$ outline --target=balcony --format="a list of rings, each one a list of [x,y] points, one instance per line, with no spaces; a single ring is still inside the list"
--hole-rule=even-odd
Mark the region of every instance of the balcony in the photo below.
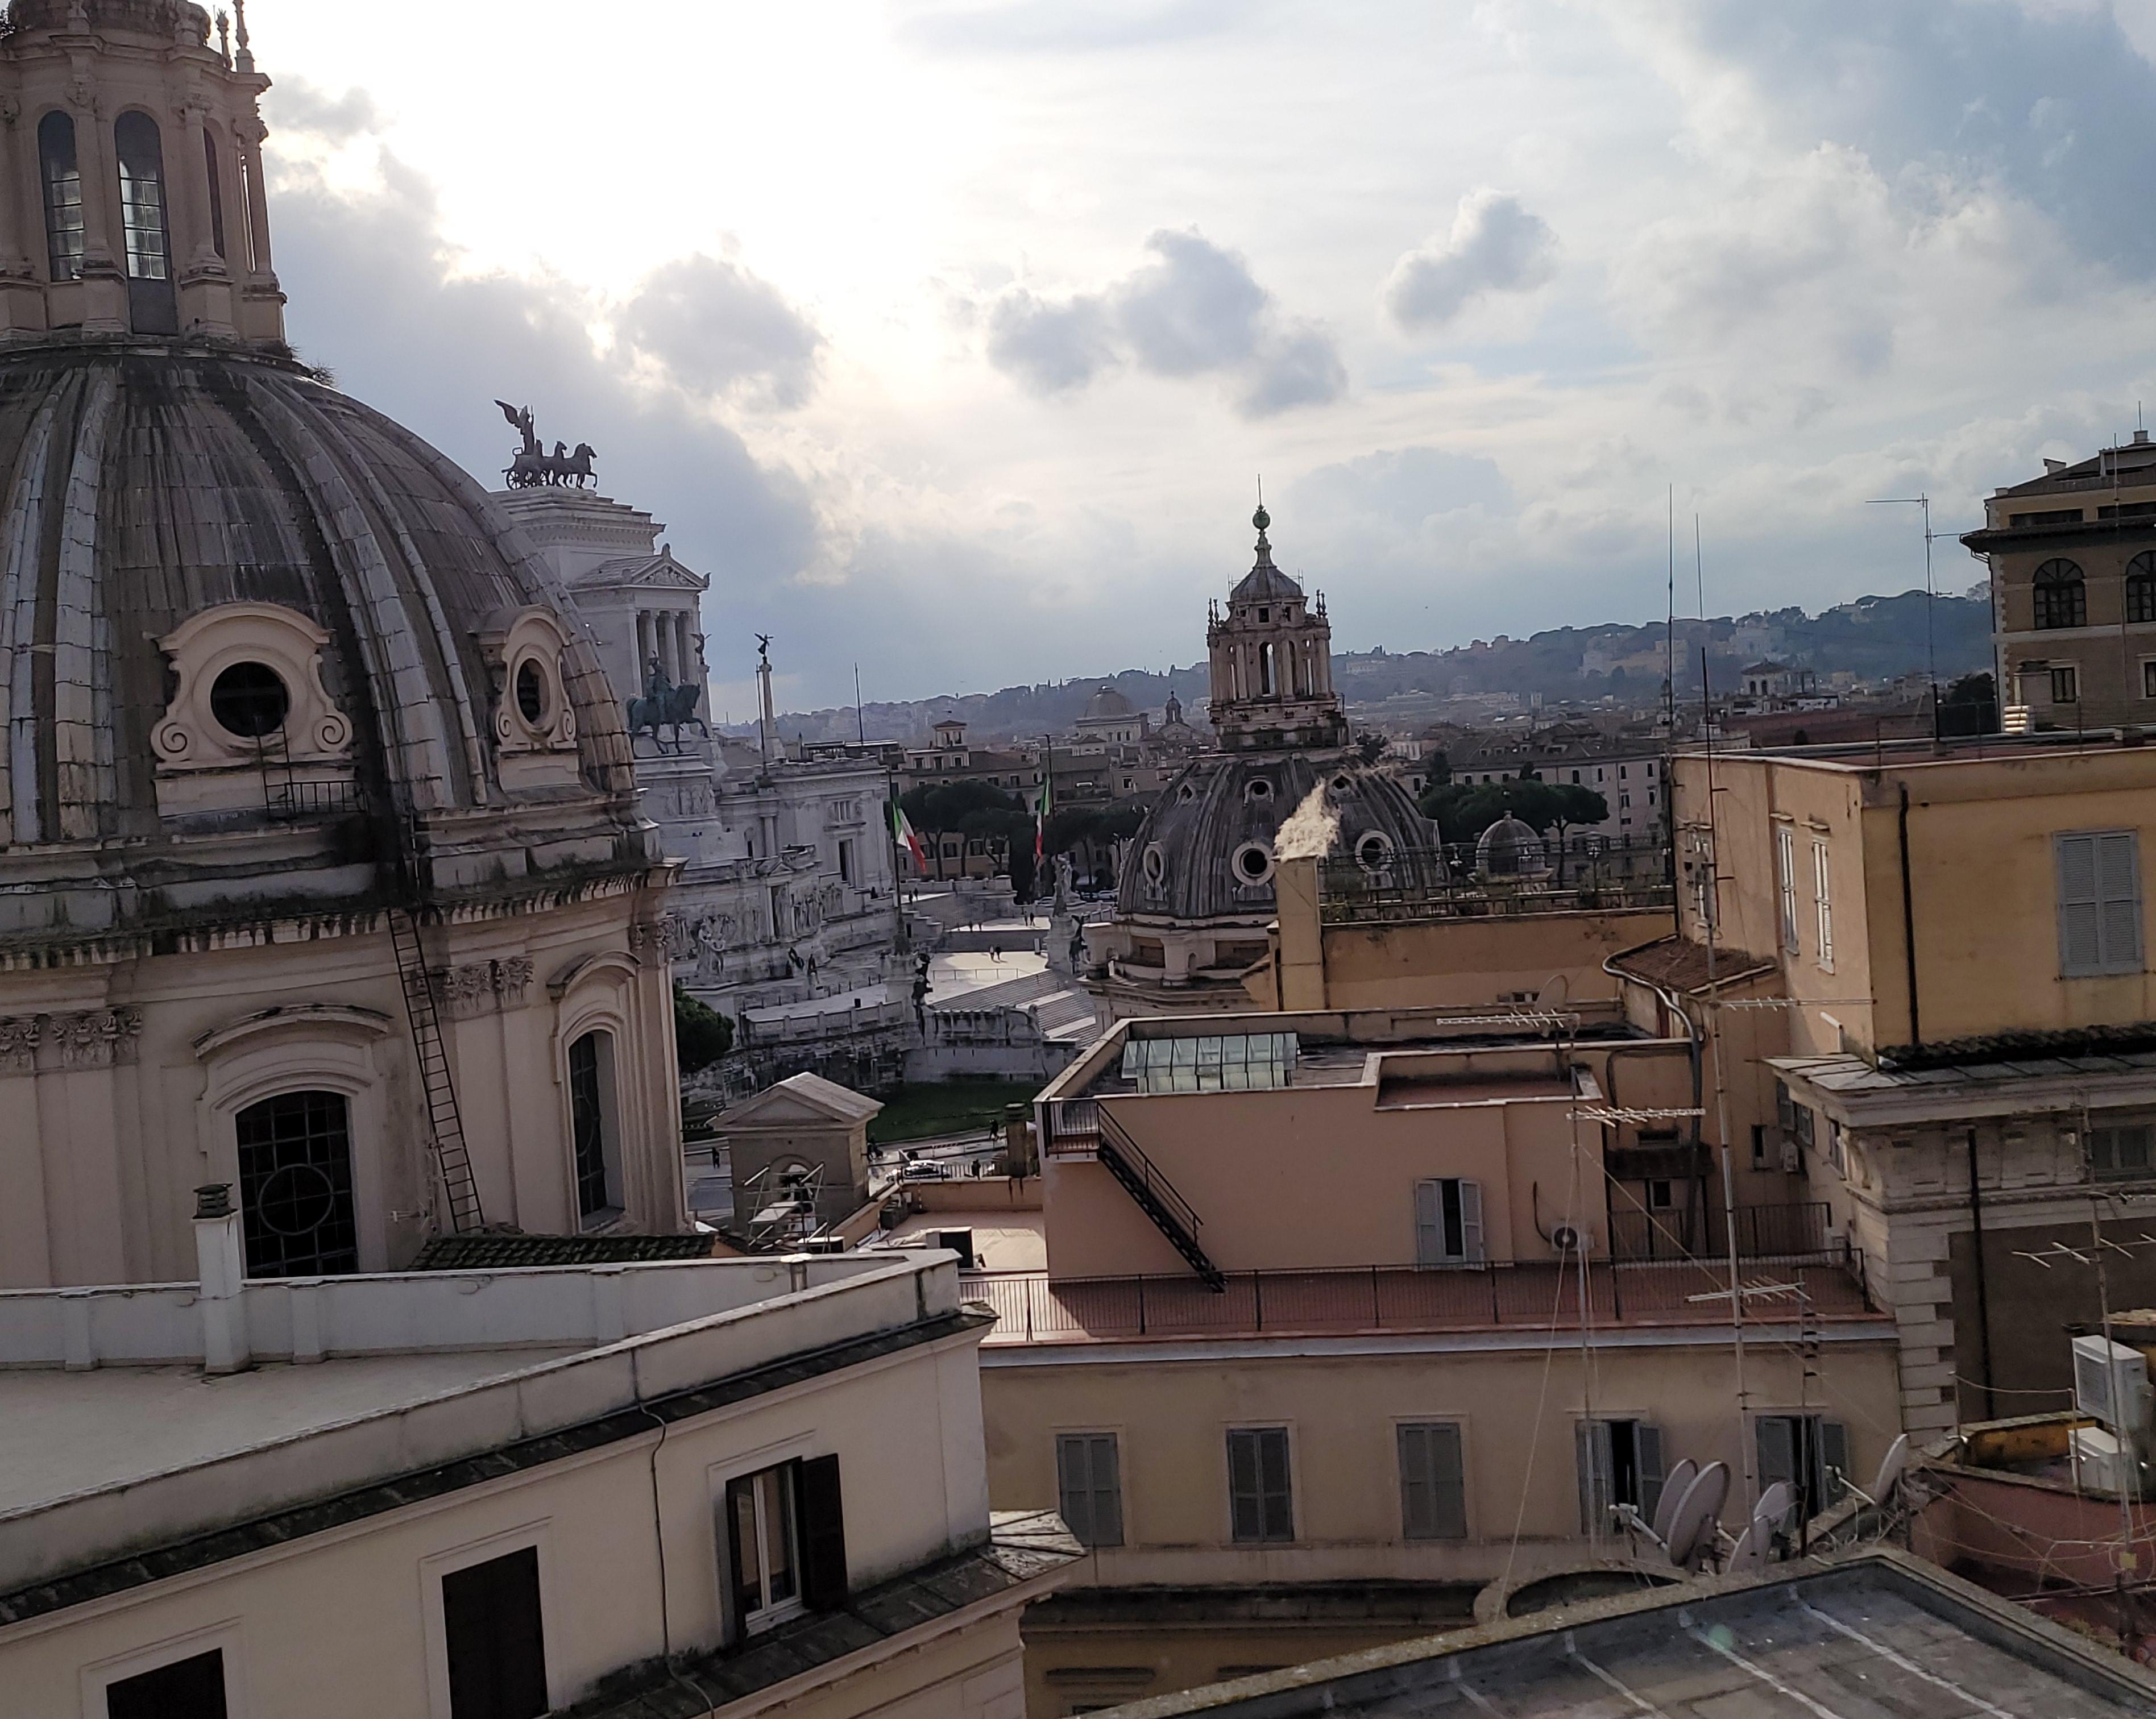
[[[1543,1262],[1430,1268],[1379,1266],[1350,1270],[1227,1273],[1218,1291],[1194,1275],[1055,1280],[1039,1274],[988,1273],[965,1276],[965,1293],[998,1315],[989,1344],[1096,1342],[1137,1339],[1379,1335],[1501,1331],[1578,1332],[1582,1326],[1578,1268]],[[1727,1266],[1689,1261],[1591,1265],[1585,1309],[1589,1327],[1711,1327],[1731,1323]],[[1871,1308],[1858,1274],[1839,1260],[1813,1263],[1774,1262],[1740,1270],[1747,1324],[1789,1326],[1888,1319]]]

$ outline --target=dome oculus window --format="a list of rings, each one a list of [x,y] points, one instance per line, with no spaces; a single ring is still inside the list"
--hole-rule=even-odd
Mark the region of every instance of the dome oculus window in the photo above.
[[[1270,800],[1273,793],[1273,785],[1270,780],[1263,777],[1258,777],[1252,780],[1247,784],[1245,791],[1246,802],[1259,803]]]
[[[1245,886],[1254,887],[1262,885],[1270,878],[1273,868],[1272,856],[1261,844],[1249,843],[1238,849],[1232,860],[1232,866],[1238,882]]]
[[[1158,844],[1148,844],[1143,854],[1142,864],[1145,876],[1152,883],[1158,885],[1164,880],[1166,867],[1163,851]]]
[[[1336,793],[1344,794],[1349,792],[1353,785],[1351,779],[1345,772],[1332,777],[1332,787]]]
[[[517,669],[515,689],[517,707],[524,721],[536,727],[542,724],[548,706],[546,676],[537,659],[527,659]]]
[[[1358,865],[1365,871],[1375,872],[1383,870],[1390,864],[1394,849],[1391,839],[1382,832],[1373,830],[1365,834],[1358,840],[1354,851]]]
[[[244,660],[228,666],[215,676],[208,697],[212,717],[228,733],[246,739],[260,740],[281,729],[290,707],[290,697],[284,680],[269,665],[255,660]]]

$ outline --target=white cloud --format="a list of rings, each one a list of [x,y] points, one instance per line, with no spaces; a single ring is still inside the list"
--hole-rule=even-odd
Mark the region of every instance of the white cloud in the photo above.
[[[1433,239],[1399,259],[1383,288],[1383,300],[1398,323],[1409,330],[1436,328],[1452,321],[1473,300],[1489,293],[1526,293],[1548,282],[1556,275],[1557,240],[1549,226],[1513,195],[1484,187],[1461,198],[1448,235]]]

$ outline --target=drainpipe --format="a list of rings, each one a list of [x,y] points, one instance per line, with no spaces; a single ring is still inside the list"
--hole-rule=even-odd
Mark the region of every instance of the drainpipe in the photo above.
[[[197,1188],[198,1205],[192,1223],[198,1255],[200,1306],[203,1324],[205,1373],[213,1376],[234,1373],[251,1367],[244,1296],[244,1270],[240,1214],[232,1207],[230,1184],[211,1184]]]
[[[1898,826],[1902,914],[1904,924],[1906,972],[1908,996],[1909,1041],[1912,1047],[1922,1044],[1909,835],[1909,793],[1905,783],[1899,785]]]
[[[1967,1149],[1970,1188],[1969,1192],[1974,1249],[1977,1309],[1985,1414],[1986,1420],[1996,1419],[1990,1321],[1989,1310],[1987,1269],[1984,1256],[1984,1234],[1979,1175],[1979,1151],[1977,1131],[1973,1126],[1967,1131]]]

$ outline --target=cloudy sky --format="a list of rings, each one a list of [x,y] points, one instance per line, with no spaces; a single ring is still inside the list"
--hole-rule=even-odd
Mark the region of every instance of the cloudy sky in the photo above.
[[[869,697],[913,697],[1198,659],[1206,602],[1248,566],[1252,490],[1262,473],[1281,563],[1328,593],[1339,647],[1408,649],[1662,611],[1671,485],[1691,604],[1692,515],[1701,516],[1709,610],[1832,603],[1922,579],[1917,520],[1866,500],[1929,490],[1941,530],[1969,528],[1988,490],[2131,430],[2140,399],[2156,408],[2156,0],[817,0],[812,4],[445,0],[393,16],[306,0],[254,0],[249,23],[270,93],[276,257],[304,354],[481,473],[499,471],[513,440],[492,401],[529,401],[546,438],[593,443],[604,490],[665,520],[675,552],[714,578],[706,614],[717,710],[745,712],[753,632],[775,633],[786,706],[848,701],[858,661]],[[1941,588],[1964,588],[1978,568],[1953,542],[1939,546]]]

